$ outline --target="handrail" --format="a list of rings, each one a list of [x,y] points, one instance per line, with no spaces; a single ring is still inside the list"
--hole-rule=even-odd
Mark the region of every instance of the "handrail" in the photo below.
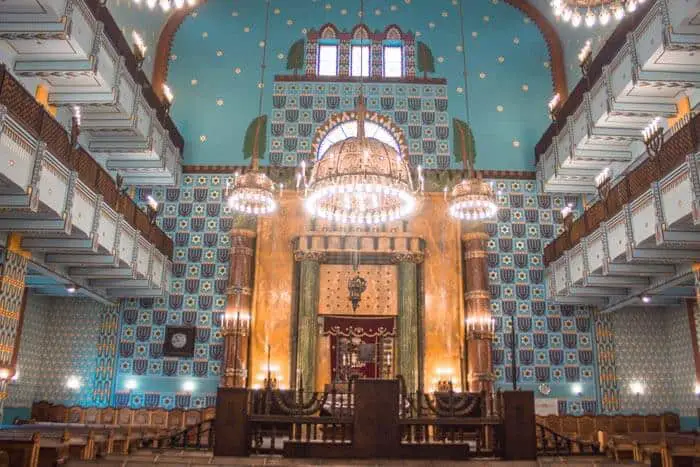
[[[564,455],[566,456],[592,454],[597,455],[600,451],[598,444],[594,442],[586,442],[579,440],[572,439],[564,435],[558,433],[546,426],[536,422],[536,428],[539,436],[537,436],[537,447],[538,455]],[[547,440],[550,440],[554,443],[550,446]],[[576,451],[572,450],[573,446],[577,447]]]
[[[211,449],[215,441],[215,430],[214,419],[210,419],[201,421],[195,425],[191,425],[180,431],[161,436],[153,439],[152,442],[156,447],[161,448],[203,449],[201,448]],[[195,443],[190,444],[191,438]],[[209,427],[203,427],[207,423]],[[206,434],[206,444],[202,442],[205,441]]]
[[[652,182],[660,179],[669,174],[684,162],[687,155],[697,150],[700,139],[700,115],[688,115],[675,127],[672,136],[666,140],[657,156],[649,156],[611,188],[607,196],[592,205],[561,234],[544,248],[544,261],[546,266],[557,260],[568,250],[577,245],[584,238],[591,234],[604,222],[615,216],[627,204],[640,196],[648,190]]]
[[[10,115],[22,125],[23,129],[33,137],[46,143],[47,150],[60,162],[72,170],[76,171],[81,182],[96,193],[103,196],[103,201],[118,213],[124,215],[125,220],[151,242],[167,257],[171,259],[173,251],[173,242],[159,227],[150,225],[147,216],[127,195],[120,193],[113,179],[83,147],[73,149],[70,144],[70,136],[55,118],[49,114],[7,69],[5,65],[0,63],[0,104],[6,107]]]
[[[557,113],[557,120],[551,123],[535,146],[535,163],[539,162],[540,156],[545,153],[547,149],[551,144],[554,137],[558,135],[561,128],[558,122],[565,122],[567,118],[575,113],[578,108],[583,102],[585,93],[589,91],[591,84],[596,82],[603,75],[603,68],[610,63],[626,43],[628,34],[635,30],[643,20],[651,9],[655,2],[647,2],[646,4],[640,5],[635,13],[626,16],[614,30],[592,62],[586,77],[582,77],[564,102]]]
[[[125,58],[125,64],[127,69],[136,83],[142,86],[143,95],[150,106],[156,110],[158,119],[163,127],[169,134],[174,145],[182,150],[184,147],[184,140],[182,136],[169,115],[165,110],[163,102],[159,99],[154,91],[150,82],[144,72],[138,67],[137,62],[132,50],[119,27],[109,11],[99,0],[86,0],[86,4],[95,18],[103,23],[103,31],[105,35],[110,41],[118,54]]]

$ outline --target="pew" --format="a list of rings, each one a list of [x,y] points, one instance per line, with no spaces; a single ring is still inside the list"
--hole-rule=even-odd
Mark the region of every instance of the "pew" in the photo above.
[[[52,467],[66,462],[70,454],[69,438],[63,433],[56,432],[42,434],[28,430],[0,430],[0,449],[6,453],[9,459],[9,464],[13,467]]]
[[[700,457],[700,439],[696,434],[666,433],[659,432],[655,433],[632,433],[625,435],[611,435],[608,441],[608,455],[618,462],[625,460],[633,460],[637,462],[651,463],[655,456],[660,456],[662,467],[672,467],[676,465],[672,458],[691,458]]]

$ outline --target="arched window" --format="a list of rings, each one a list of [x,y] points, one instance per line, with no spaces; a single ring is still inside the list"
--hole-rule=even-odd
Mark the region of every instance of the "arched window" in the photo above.
[[[385,32],[386,39],[383,44],[383,76],[389,78],[399,78],[403,77],[404,73],[403,46],[402,35],[400,29],[396,26],[389,26]]]
[[[333,144],[351,137],[357,137],[357,120],[351,120],[340,123],[330,130],[326,134],[318,145],[318,151],[316,156],[319,160]],[[374,138],[388,145],[397,151],[401,155],[401,149],[399,143],[388,129],[370,120],[365,120],[365,135],[369,138]]]
[[[320,38],[318,48],[318,64],[317,75],[322,76],[338,76],[338,47],[337,32],[332,25],[327,25],[322,28],[320,32]]]

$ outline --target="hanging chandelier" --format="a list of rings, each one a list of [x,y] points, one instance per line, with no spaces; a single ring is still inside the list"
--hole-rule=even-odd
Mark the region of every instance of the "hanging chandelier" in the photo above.
[[[455,218],[468,221],[481,221],[493,217],[496,213],[498,208],[495,199],[493,187],[488,183],[477,177],[472,177],[470,173],[470,176],[454,186],[449,196],[448,209],[450,215]]]
[[[191,8],[197,5],[197,0],[145,0],[147,7],[152,10],[157,6],[160,6],[161,10],[166,13],[173,9],[177,10],[182,8],[186,6]],[[133,0],[136,5],[140,4],[142,0]]]
[[[619,21],[623,19],[627,13],[633,13],[639,4],[643,4],[646,0],[552,0],[550,4],[553,10],[555,16],[565,22],[570,22],[572,26],[577,27],[584,23],[587,27],[592,27],[598,24],[605,26],[614,18]]]
[[[228,204],[230,208],[242,213],[256,215],[264,215],[272,213],[276,209],[277,205],[275,194],[275,184],[265,173],[260,171],[256,165],[241,175],[236,175],[232,185],[229,185],[228,196]]]
[[[244,145],[244,153],[251,158],[251,165],[248,171],[240,175],[236,174],[232,185],[227,185],[226,194],[229,207],[238,212],[255,216],[269,214],[277,208],[275,184],[259,167],[259,161],[260,153],[265,151],[267,116],[262,114],[263,107],[264,85],[260,84],[259,89],[259,115],[250,125],[246,133]],[[264,41],[262,53],[260,82],[264,83],[269,30],[270,0],[267,0]]]
[[[316,217],[345,224],[374,225],[404,219],[415,211],[417,204],[417,194],[421,192],[423,187],[422,169],[418,167],[418,189],[415,189],[410,167],[406,159],[391,146],[376,139],[364,136],[365,109],[364,98],[360,96],[356,117],[357,127],[357,136],[347,138],[332,145],[312,167],[310,178],[306,179],[306,168],[303,162],[297,185],[303,184],[305,192],[305,206],[308,212]]]
[[[459,149],[455,147],[455,151],[460,151],[462,160],[465,164],[467,176],[454,186],[449,193],[448,206],[448,212],[454,218],[466,221],[481,221],[493,217],[497,211],[497,207],[494,190],[491,184],[476,176],[473,167],[476,152],[474,139],[469,125],[470,115],[467,66],[467,54],[462,52],[463,66],[465,106],[466,121],[455,131],[459,131],[464,142]],[[461,31],[462,50],[466,51],[466,45],[464,27],[463,1],[459,2],[459,13],[462,26]],[[448,189],[445,187],[445,198],[448,194]]]

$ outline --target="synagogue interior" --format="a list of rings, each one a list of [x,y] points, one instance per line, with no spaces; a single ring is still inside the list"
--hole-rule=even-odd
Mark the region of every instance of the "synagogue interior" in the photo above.
[[[700,0],[40,0],[3,0],[0,11],[0,465],[76,465],[192,449],[216,457],[258,455],[323,458],[470,459],[532,460],[539,456],[603,456],[668,467],[700,460],[700,308]]]

